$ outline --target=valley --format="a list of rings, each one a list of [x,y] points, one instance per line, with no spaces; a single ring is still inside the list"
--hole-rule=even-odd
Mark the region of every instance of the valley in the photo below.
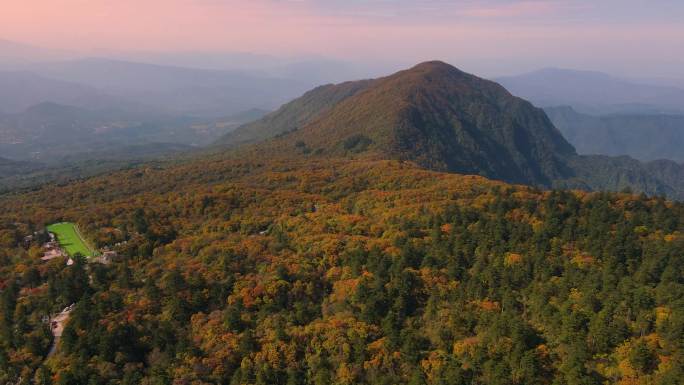
[[[0,160],[0,192],[31,188],[47,183],[60,183],[133,166],[145,162],[162,161],[188,153],[196,152],[226,133],[246,122],[263,116],[267,111],[252,109],[238,114],[212,119],[155,115],[139,116],[124,112],[93,111],[51,103],[42,103],[19,114],[0,114],[0,152],[9,159]]]
[[[628,155],[642,161],[652,161],[666,159],[680,163],[684,161],[684,157],[681,152],[684,139],[684,115],[668,114],[638,114],[602,115],[598,116],[583,114],[576,111],[571,107],[549,107],[544,109],[546,113],[554,124],[577,149],[580,154],[619,156]]]

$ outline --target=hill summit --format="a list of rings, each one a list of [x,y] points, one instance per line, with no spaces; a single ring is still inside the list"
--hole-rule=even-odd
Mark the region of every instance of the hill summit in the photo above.
[[[228,143],[242,139],[249,133],[256,138],[294,131],[282,137],[280,141],[292,142],[319,152],[336,154],[353,153],[376,153],[385,158],[409,160],[429,169],[487,176],[513,182],[549,185],[553,180],[566,175],[561,157],[575,154],[575,150],[554,127],[543,112],[522,99],[513,96],[498,84],[466,73],[444,62],[430,61],[380,79],[346,83],[321,87],[286,105],[263,120],[243,127],[223,140]]]
[[[633,191],[665,195],[679,199],[684,199],[684,186],[680,177],[684,172],[682,165],[669,162],[664,170],[660,164],[640,162],[627,157],[581,156],[552,123],[543,110],[512,94],[499,84],[467,73],[441,61],[430,61],[382,78],[349,82],[318,87],[261,119],[243,126],[223,137],[219,144],[231,146],[260,142],[257,146],[259,156],[282,154],[303,154],[339,157],[360,156],[411,161],[427,169],[465,174],[476,174],[493,179],[544,187],[575,188],[590,190],[620,190],[628,188]]]

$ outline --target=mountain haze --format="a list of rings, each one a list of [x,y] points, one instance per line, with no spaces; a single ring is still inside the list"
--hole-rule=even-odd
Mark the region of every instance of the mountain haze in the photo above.
[[[51,102],[43,102],[32,106],[19,113],[0,114],[0,151],[5,157],[16,160],[36,160],[53,163],[61,161],[65,157],[79,157],[85,154],[90,154],[99,158],[111,158],[115,155],[123,156],[130,152],[125,148],[144,145],[153,153],[169,147],[167,144],[177,145],[196,146],[213,142],[216,138],[255,115],[256,111],[244,116],[222,118],[218,121],[179,116],[168,116],[163,114],[141,113],[115,109],[111,110],[93,110]],[[159,145],[158,149],[150,149],[155,145]]]
[[[71,52],[61,50],[44,48],[22,43],[6,40],[0,38],[0,69],[10,69],[15,70],[34,62],[44,61],[65,60],[76,56]]]
[[[568,106],[544,108],[546,113],[554,124],[575,147],[580,154],[598,154],[614,156],[628,155],[643,161],[650,161],[660,159],[668,159],[680,162],[684,161],[684,115],[664,114],[629,114],[594,116],[580,113]]]
[[[4,178],[19,174],[23,174],[31,172],[36,170],[40,168],[40,165],[35,163],[20,161],[16,161],[1,157],[0,158],[0,191],[2,191],[2,178]]]
[[[206,117],[216,117],[235,113],[253,108],[271,109],[313,86],[313,84],[297,80],[257,74],[242,70],[211,70],[142,63],[102,58],[88,58],[75,60],[34,64],[28,67],[33,72],[49,78],[86,85],[123,98],[167,111]]]
[[[678,113],[684,111],[684,89],[671,86],[650,85],[622,79],[599,72],[548,68],[516,76],[502,77],[495,79],[512,93],[528,100],[540,107],[546,107],[564,105],[569,105],[581,112],[596,114],[619,113]]]
[[[23,71],[0,71],[0,112],[9,113],[15,113],[20,112],[34,105],[45,102],[49,102],[91,109],[124,109],[132,111],[143,111],[141,104],[131,102],[119,97],[114,96],[94,87],[68,81],[52,79],[29,72]]]

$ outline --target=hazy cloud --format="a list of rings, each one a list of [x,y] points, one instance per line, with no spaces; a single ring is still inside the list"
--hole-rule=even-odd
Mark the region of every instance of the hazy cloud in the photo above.
[[[682,53],[684,49],[684,2],[677,0],[654,0],[647,2],[630,0],[256,0],[4,0],[0,20],[0,38],[59,48],[94,50],[198,50],[243,51],[283,55],[308,53],[359,60],[379,60],[402,64],[425,59],[442,58],[478,72],[507,73],[549,65],[604,70],[621,73],[648,71],[653,75],[684,76]]]

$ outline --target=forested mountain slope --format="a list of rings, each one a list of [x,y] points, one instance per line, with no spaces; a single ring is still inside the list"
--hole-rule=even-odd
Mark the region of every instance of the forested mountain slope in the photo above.
[[[85,383],[376,384],[677,384],[684,375],[684,291],[682,253],[684,249],[684,206],[659,199],[620,194],[540,191],[469,176],[426,171],[406,162],[294,157],[275,159],[231,159],[220,156],[164,168],[142,167],[63,186],[0,199],[0,379],[5,382],[31,378],[37,383],[81,384]],[[118,244],[119,259],[108,265],[38,261],[36,246],[23,247],[22,237],[45,224],[65,220],[77,221],[84,234],[98,246]],[[76,303],[56,354],[43,362],[50,344],[49,329],[41,318]]]
[[[643,179],[647,166],[631,159],[578,157],[540,110],[491,83],[463,73],[443,63],[428,63],[338,94],[336,86],[324,88],[328,102],[310,101],[308,117],[281,111],[269,117],[289,128],[277,138],[235,149],[223,147],[170,162],[152,163],[75,182],[0,196],[0,383],[77,384],[412,384],[528,385],[681,384],[684,368],[684,204],[642,194],[571,191],[549,191],[456,173],[466,160],[478,160],[479,171],[511,172],[502,176],[536,184],[558,173],[573,172],[559,181],[579,186],[595,177],[608,188],[623,184],[657,185],[681,171],[676,165]],[[118,253],[107,265],[74,256],[71,266],[59,258],[44,263],[41,245],[29,238],[53,222],[74,222],[92,245]],[[54,354],[47,356],[53,341],[48,317],[74,304]],[[513,163],[497,162],[504,155]]]
[[[15,161],[0,157],[0,178],[2,178],[19,173],[24,173],[32,171],[40,167],[40,165],[29,162],[25,162]]]
[[[264,120],[244,127],[243,132],[262,126],[269,127],[271,137],[298,129],[282,137],[279,141],[289,144],[296,144],[326,155],[335,154],[371,152],[383,157],[410,160],[430,169],[482,175],[509,181],[545,185],[567,173],[559,157],[574,155],[574,150],[553,126],[542,111],[521,99],[513,97],[499,85],[463,72],[443,62],[426,62],[404,71],[371,82],[349,83],[331,87],[337,96],[354,84],[358,92],[344,94],[350,96],[326,102],[326,108],[314,109],[316,118],[306,120],[295,125],[289,125],[287,116],[300,116],[301,105],[306,105],[310,94],[287,105]],[[321,91],[313,90],[312,97]]]
[[[426,62],[404,71],[371,81],[353,82],[327,86],[312,91],[261,120],[246,125],[227,135],[218,143],[222,146],[257,142],[272,138],[255,146],[254,151],[263,155],[297,153],[325,157],[333,155],[338,156],[409,160],[429,169],[467,174],[476,174],[490,178],[545,187],[568,187],[595,190],[619,191],[626,188],[650,194],[663,194],[676,199],[684,199],[684,189],[679,178],[683,166],[670,162],[665,170],[653,173],[654,164],[646,164],[627,157],[580,156],[553,125],[544,112],[522,99],[513,96],[498,84],[463,72],[444,62]]]
[[[658,114],[640,114],[595,116],[578,113],[572,107],[551,107],[543,109],[551,120],[569,142],[573,144],[580,154],[597,154],[613,156],[628,155],[643,161],[650,161],[662,159],[667,159],[679,162],[684,161],[684,115]]]
[[[306,93],[301,97],[286,104],[276,111],[259,120],[244,125],[220,139],[218,143],[222,145],[234,146],[247,143],[253,143],[294,131],[304,126],[342,101],[362,91],[372,84],[372,81],[345,82],[338,85],[327,85],[318,87]]]

